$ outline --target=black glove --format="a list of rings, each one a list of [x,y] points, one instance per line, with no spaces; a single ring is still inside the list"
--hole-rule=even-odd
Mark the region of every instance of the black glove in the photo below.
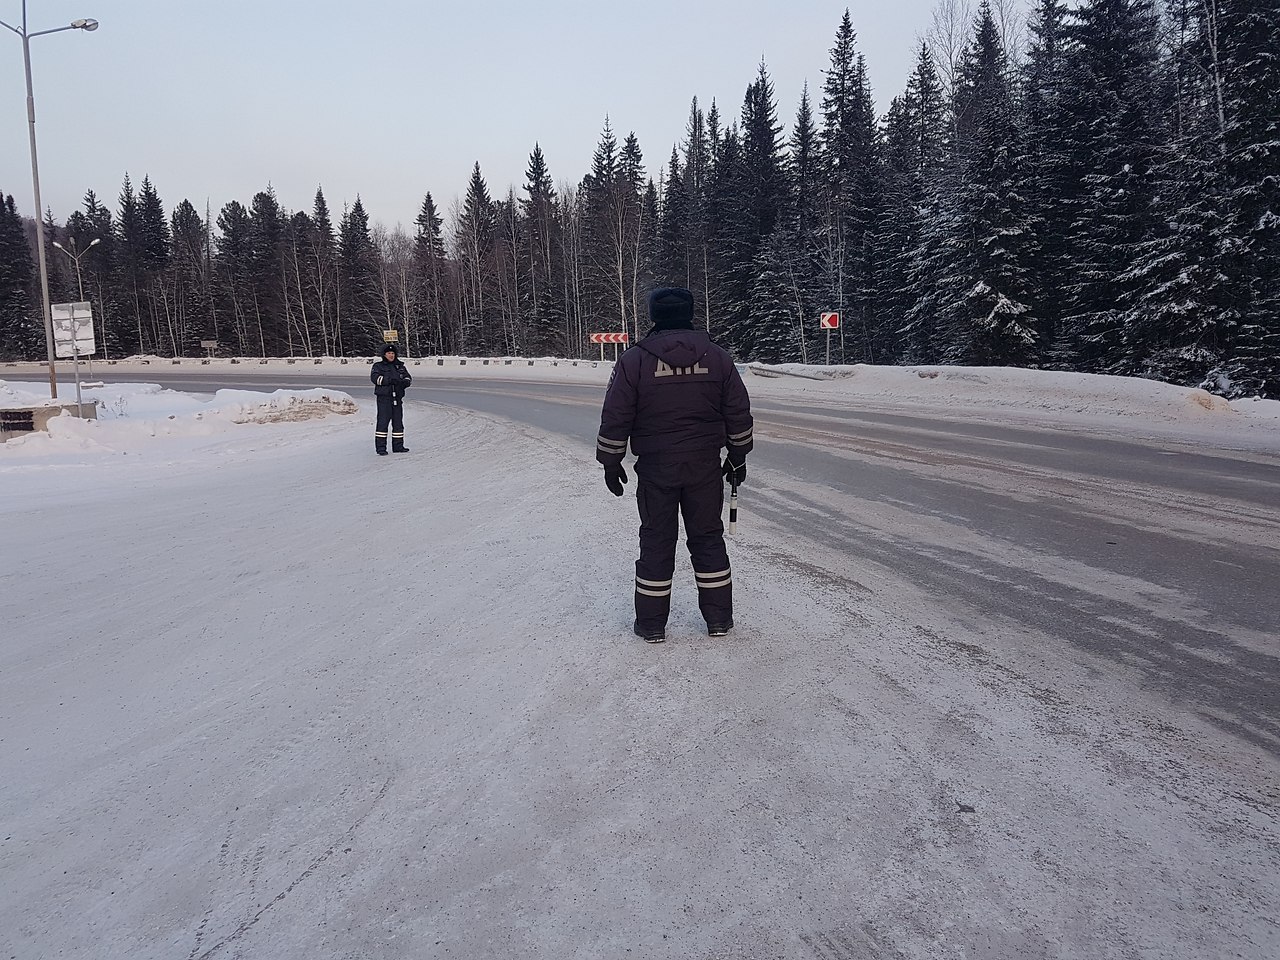
[[[730,457],[726,457],[722,469],[725,481],[735,486],[740,485],[745,481],[746,475],[746,468],[745,459],[740,463],[735,464]]]
[[[616,496],[621,497],[624,492],[623,487],[628,481],[628,477],[626,472],[621,463],[611,466],[606,465],[604,468],[605,482],[608,489]]]

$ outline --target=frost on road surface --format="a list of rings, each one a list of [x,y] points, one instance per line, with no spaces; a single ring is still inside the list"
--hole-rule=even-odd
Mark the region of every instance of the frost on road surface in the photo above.
[[[752,469],[732,550],[739,628],[723,641],[703,637],[688,567],[679,562],[669,643],[655,648],[629,635],[635,504],[605,494],[587,442],[427,403],[408,405],[409,456],[373,458],[371,409],[299,422],[224,423],[205,399],[167,397],[175,416],[101,424],[0,446],[0,624],[0,957],[315,957],[1082,958],[1270,958],[1280,953],[1280,847],[1276,719],[1247,732],[1178,701],[1140,660],[1120,665],[1014,615],[986,618],[884,563],[885,540],[936,550],[955,532],[891,503],[854,502],[777,471]],[[1037,565],[1088,593],[1148,590],[1010,545],[1010,565]],[[1275,638],[1241,636],[1235,670],[1275,680]],[[841,545],[791,522],[806,502],[851,517]],[[155,394],[118,394],[140,412]]]

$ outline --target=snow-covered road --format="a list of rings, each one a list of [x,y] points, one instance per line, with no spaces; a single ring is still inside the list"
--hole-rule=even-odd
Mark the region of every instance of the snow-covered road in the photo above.
[[[372,459],[369,415],[272,425],[80,463],[0,458],[0,482],[21,493],[1,505],[0,624],[0,957],[303,957],[1270,958],[1280,951],[1280,762],[1275,634],[1252,613],[1214,618],[1194,588],[1198,564],[1278,563],[1266,458],[1219,452],[1263,472],[1214,497],[1189,484],[1157,490],[1144,479],[1026,464],[1009,477],[969,449],[945,461],[918,453],[938,438],[849,439],[831,424],[782,423],[754,457],[733,555],[741,627],[723,642],[701,637],[692,586],[678,579],[671,641],[654,648],[628,635],[635,505],[605,495],[585,440],[530,421],[418,402],[409,409],[410,456]],[[921,502],[919,492],[964,487],[992,524]],[[1265,609],[1258,569],[1231,571],[1245,610]],[[1165,552],[1157,566],[1124,560]]]

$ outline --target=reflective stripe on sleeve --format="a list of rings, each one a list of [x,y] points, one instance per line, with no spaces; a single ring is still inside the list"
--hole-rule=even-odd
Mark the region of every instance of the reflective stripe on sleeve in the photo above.
[[[627,440],[616,440],[600,435],[597,439],[598,448],[609,453],[625,454],[627,445]]]

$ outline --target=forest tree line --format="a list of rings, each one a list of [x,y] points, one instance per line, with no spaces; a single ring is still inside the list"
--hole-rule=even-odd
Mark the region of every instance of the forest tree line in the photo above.
[[[371,223],[360,199],[335,214],[318,188],[310,211],[284,210],[271,188],[213,211],[182,200],[168,214],[154,184],[125,178],[113,211],[91,191],[63,224],[46,211],[46,237],[80,253],[84,293],[100,319],[100,354],[202,356],[201,340],[217,340],[224,354],[247,356],[368,356],[391,327],[411,355],[589,356],[591,331],[645,332],[645,292],[654,285],[685,285],[698,296],[698,321],[741,360],[823,362],[827,342],[816,321],[820,311],[839,310],[844,322],[830,343],[832,362],[1006,365],[1147,376],[1239,395],[1280,395],[1280,0],[1035,0],[1024,25],[1004,0],[943,0],[904,88],[879,116],[849,12],[837,27],[820,91],[803,90],[795,118],[785,126],[763,61],[734,117],[693,98],[682,141],[652,170],[634,133],[619,139],[607,118],[586,176],[557,186],[536,144],[522,185],[495,196],[476,163],[464,198],[444,212],[427,192],[410,233]],[[45,355],[32,222],[21,217],[13,196],[0,192],[0,357],[36,359]],[[80,298],[71,259],[48,247],[52,301]]]

